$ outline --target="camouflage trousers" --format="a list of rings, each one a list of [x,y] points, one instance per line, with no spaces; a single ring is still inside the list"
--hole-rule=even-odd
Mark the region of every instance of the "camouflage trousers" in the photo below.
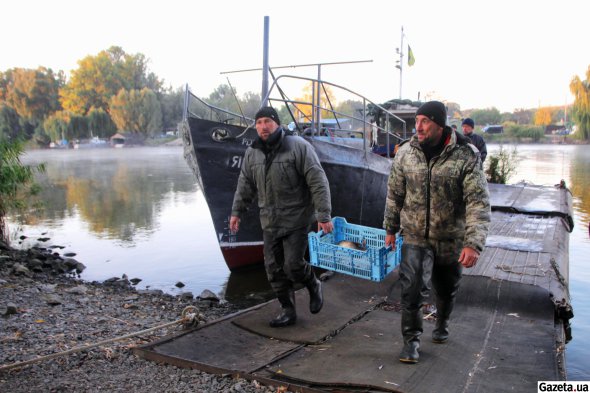
[[[315,276],[311,266],[305,259],[305,255],[308,244],[308,228],[303,228],[282,236],[276,236],[271,232],[267,231],[263,231],[264,248],[264,261],[267,277],[273,291],[278,295],[286,294],[293,289],[293,283],[299,283],[306,285],[314,280]]]
[[[438,305],[452,307],[456,295],[459,287],[459,283],[462,276],[462,266],[458,261],[463,245],[462,241],[455,240],[439,241],[430,240],[422,241],[420,245],[412,244],[411,240],[404,239],[401,252],[401,261],[399,270],[401,289],[401,305],[404,312],[417,316],[421,311],[421,307],[428,296],[432,283],[432,287]]]

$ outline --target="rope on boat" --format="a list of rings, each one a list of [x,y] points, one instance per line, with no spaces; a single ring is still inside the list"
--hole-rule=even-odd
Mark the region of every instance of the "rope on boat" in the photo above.
[[[201,322],[205,322],[205,318],[203,314],[199,313],[197,307],[193,306],[186,306],[181,313],[181,318],[175,321],[156,326],[151,328],[128,334],[122,336],[85,345],[68,350],[39,357],[25,361],[17,362],[12,364],[0,366],[0,372],[5,372],[12,369],[19,368],[39,362],[87,350],[95,347],[104,345],[152,332],[160,329],[178,324],[183,324],[187,327],[192,327],[196,326]]]
[[[540,277],[545,277],[548,269],[541,269],[541,265],[537,264],[531,265],[517,265],[499,264],[494,267],[501,270],[504,272],[511,273],[519,275],[524,275]],[[522,269],[532,268],[539,269],[543,274],[522,272],[514,271],[515,268],[524,268]]]

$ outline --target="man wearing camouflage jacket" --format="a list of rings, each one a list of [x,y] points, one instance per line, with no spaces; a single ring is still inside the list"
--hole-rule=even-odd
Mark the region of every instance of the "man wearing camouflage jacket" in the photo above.
[[[402,144],[395,156],[388,182],[388,191],[384,216],[384,227],[387,231],[386,244],[395,247],[396,234],[401,230],[404,238],[401,254],[400,271],[402,316],[401,327],[404,344],[399,360],[406,363],[418,363],[420,336],[423,332],[421,308],[432,285],[436,299],[437,321],[432,337],[434,343],[445,343],[448,339],[448,324],[463,269],[475,266],[485,244],[491,215],[488,188],[478,151],[465,136],[451,130],[446,124],[446,109],[443,103],[432,100],[422,105],[416,112],[416,134],[408,141]]]

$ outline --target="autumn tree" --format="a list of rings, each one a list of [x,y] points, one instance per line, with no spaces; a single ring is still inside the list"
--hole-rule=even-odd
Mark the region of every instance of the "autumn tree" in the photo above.
[[[40,67],[34,70],[32,69],[16,68],[10,69],[5,72],[0,72],[0,100],[6,105],[14,109],[18,115],[23,130],[29,138],[35,129],[43,122],[46,117],[60,109],[58,94],[59,90],[63,85],[65,77],[62,72],[56,74],[50,69],[44,67]]]
[[[162,114],[160,104],[154,92],[148,88],[144,88],[140,90],[128,90],[121,89],[118,94],[111,99],[109,103],[112,119],[119,131],[141,132],[152,136],[162,131]]]
[[[297,108],[294,114],[299,121],[304,122],[311,122],[312,116],[312,107],[311,103],[316,101],[313,99],[314,89],[313,82],[308,82],[303,89],[302,96],[295,99],[295,101],[306,102],[310,104],[297,104],[296,107]],[[330,109],[330,105],[337,105],[334,93],[329,85],[322,84],[320,92],[320,106],[326,109],[321,111],[322,118],[328,117],[332,118],[333,114],[327,110]],[[316,90],[314,94],[318,94]]]
[[[541,126],[546,126],[550,124],[551,124],[551,112],[550,108],[544,107],[543,108],[539,108],[536,112],[534,116],[534,125]]]
[[[578,128],[577,134],[579,138],[586,140],[590,139],[590,65],[586,73],[586,80],[581,80],[577,75],[573,78],[570,84],[570,90],[574,96],[574,102],[572,110],[573,118]]]
[[[61,102],[64,109],[72,113],[87,115],[91,108],[99,108],[109,113],[109,104],[112,97],[117,95],[121,89],[129,91],[147,88],[160,94],[162,83],[153,73],[148,72],[148,61],[143,54],[128,54],[120,47],[114,46],[106,50],[102,51],[95,56],[88,56],[78,62],[78,68],[71,73],[71,78],[60,93]]]

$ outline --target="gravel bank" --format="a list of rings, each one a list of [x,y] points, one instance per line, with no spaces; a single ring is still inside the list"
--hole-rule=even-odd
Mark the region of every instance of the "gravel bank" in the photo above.
[[[156,291],[137,291],[126,278],[108,280],[104,283],[84,282],[77,277],[76,270],[81,271],[85,267],[73,259],[63,258],[47,250],[18,251],[10,249],[0,241],[0,366],[7,365],[121,336],[180,319],[181,311],[188,305],[197,306],[206,320],[213,320],[236,311],[235,307],[217,300],[194,298],[190,295],[172,296]],[[130,351],[133,347],[179,331],[183,326],[176,325],[141,336],[11,370],[0,372],[0,392],[243,392],[276,392],[277,388],[262,385],[255,381],[213,375],[197,371],[158,364],[138,358]]]

